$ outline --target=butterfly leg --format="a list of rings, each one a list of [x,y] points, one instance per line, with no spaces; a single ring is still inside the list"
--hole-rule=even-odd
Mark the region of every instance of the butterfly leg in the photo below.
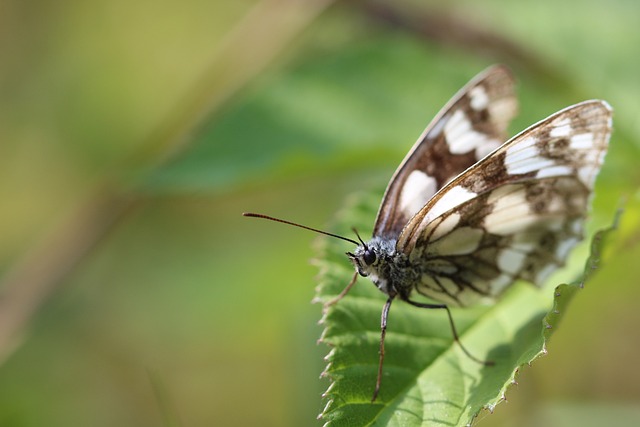
[[[338,296],[330,300],[324,304],[325,308],[329,307],[335,304],[343,298],[350,290],[353,287],[357,280],[358,274],[358,272],[355,272],[353,276],[353,277],[349,283],[342,291]]]
[[[392,302],[395,296],[390,296],[387,300],[383,308],[381,316],[381,332],[379,352],[379,363],[376,384],[372,399],[373,403],[376,399],[380,390],[381,384],[382,372],[384,357],[384,342],[386,334],[388,313]]]
[[[413,301],[406,299],[408,303],[417,307],[431,309],[442,309],[446,310],[450,324],[453,336],[455,341],[466,355],[472,360],[478,363],[482,364],[486,366],[493,366],[495,362],[491,361],[484,361],[477,358],[472,355],[462,344],[459,338],[454,322],[452,315],[449,308],[446,304],[432,304],[422,303]]]

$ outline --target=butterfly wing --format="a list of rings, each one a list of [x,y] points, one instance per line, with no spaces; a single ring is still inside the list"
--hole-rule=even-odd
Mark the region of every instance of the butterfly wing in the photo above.
[[[483,296],[496,296],[516,279],[524,279],[539,285],[558,267],[564,264],[570,250],[582,237],[583,225],[595,179],[603,161],[611,131],[612,110],[605,101],[586,101],[560,111],[519,134],[445,186],[410,221],[399,237],[397,248],[407,254],[412,262],[421,264],[423,273],[417,291],[431,298],[453,304],[466,305]]]
[[[503,66],[493,66],[478,75],[462,89],[454,97],[441,111],[425,130],[394,174],[386,190],[374,227],[374,236],[389,236],[396,238],[407,223],[427,202],[445,184],[502,144],[506,139],[506,128],[517,111],[517,100],[514,93],[514,80],[509,70]]]

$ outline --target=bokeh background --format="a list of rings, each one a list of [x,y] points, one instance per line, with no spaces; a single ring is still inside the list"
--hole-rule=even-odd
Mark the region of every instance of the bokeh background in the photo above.
[[[321,306],[310,304],[314,294],[312,234],[241,217],[242,211],[258,211],[326,228],[350,192],[382,189],[400,160],[439,108],[473,75],[497,61],[511,66],[520,82],[521,114],[512,127],[513,133],[565,106],[589,98],[604,98],[615,107],[615,135],[598,187],[591,229],[608,224],[623,200],[628,206],[613,248],[595,279],[579,294],[548,348],[549,354],[522,371],[519,381],[493,415],[483,415],[480,426],[640,425],[639,311],[640,243],[637,189],[640,185],[640,57],[639,2],[627,0],[449,1],[411,1],[249,0],[235,1],[5,0],[0,9],[0,426],[282,426],[321,425],[315,418],[323,406],[320,395],[329,383],[319,379],[327,349],[317,344]]]

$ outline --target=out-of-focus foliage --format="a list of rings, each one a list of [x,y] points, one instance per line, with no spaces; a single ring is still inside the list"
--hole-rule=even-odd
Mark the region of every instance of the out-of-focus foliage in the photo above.
[[[224,40],[253,9],[256,2],[143,2],[65,0],[57,3],[5,1],[0,17],[0,160],[0,272],[9,273],[27,252],[105,183],[114,192],[128,190],[138,201],[62,280],[64,286],[44,301],[22,335],[23,341],[0,366],[0,426],[310,425],[322,408],[321,394],[329,383],[318,380],[326,348],[314,345],[320,333],[321,306],[311,304],[316,269],[310,265],[312,236],[303,231],[241,218],[241,211],[261,211],[317,226],[325,225],[354,190],[379,190],[432,116],[465,81],[488,65],[499,61],[511,66],[520,80],[521,114],[512,127],[514,132],[563,107],[587,98],[605,98],[615,109],[615,132],[594,200],[592,231],[609,223],[623,196],[628,203],[606,264],[576,297],[548,349],[550,353],[518,376],[519,385],[508,392],[509,403],[482,417],[481,425],[512,426],[579,425],[635,425],[640,418],[640,370],[634,365],[640,348],[638,302],[640,187],[639,159],[640,59],[634,52],[640,41],[636,22],[640,6],[630,1],[447,2],[394,2],[394,7],[414,17],[451,17],[469,27],[485,29],[521,49],[523,56],[514,57],[512,52],[448,42],[446,25],[439,30],[443,38],[425,38],[411,28],[393,25],[371,12],[372,1],[335,3],[289,42],[287,49],[185,139],[185,151],[160,166],[144,170],[145,153],[153,153],[153,133],[170,119],[193,83],[205,73]],[[587,253],[585,245],[572,266],[583,263]],[[270,44],[267,38],[254,48],[257,55]],[[373,217],[362,218],[362,224],[373,224]]]

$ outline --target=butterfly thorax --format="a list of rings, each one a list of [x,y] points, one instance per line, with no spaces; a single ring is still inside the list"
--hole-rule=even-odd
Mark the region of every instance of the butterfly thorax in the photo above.
[[[396,250],[396,240],[382,237],[374,237],[372,240],[365,244],[358,246],[353,253],[348,253],[348,255],[361,276],[369,278],[380,291],[390,296],[398,295],[406,297],[410,292],[412,285],[416,279],[418,272],[411,268],[408,258],[405,254]]]

